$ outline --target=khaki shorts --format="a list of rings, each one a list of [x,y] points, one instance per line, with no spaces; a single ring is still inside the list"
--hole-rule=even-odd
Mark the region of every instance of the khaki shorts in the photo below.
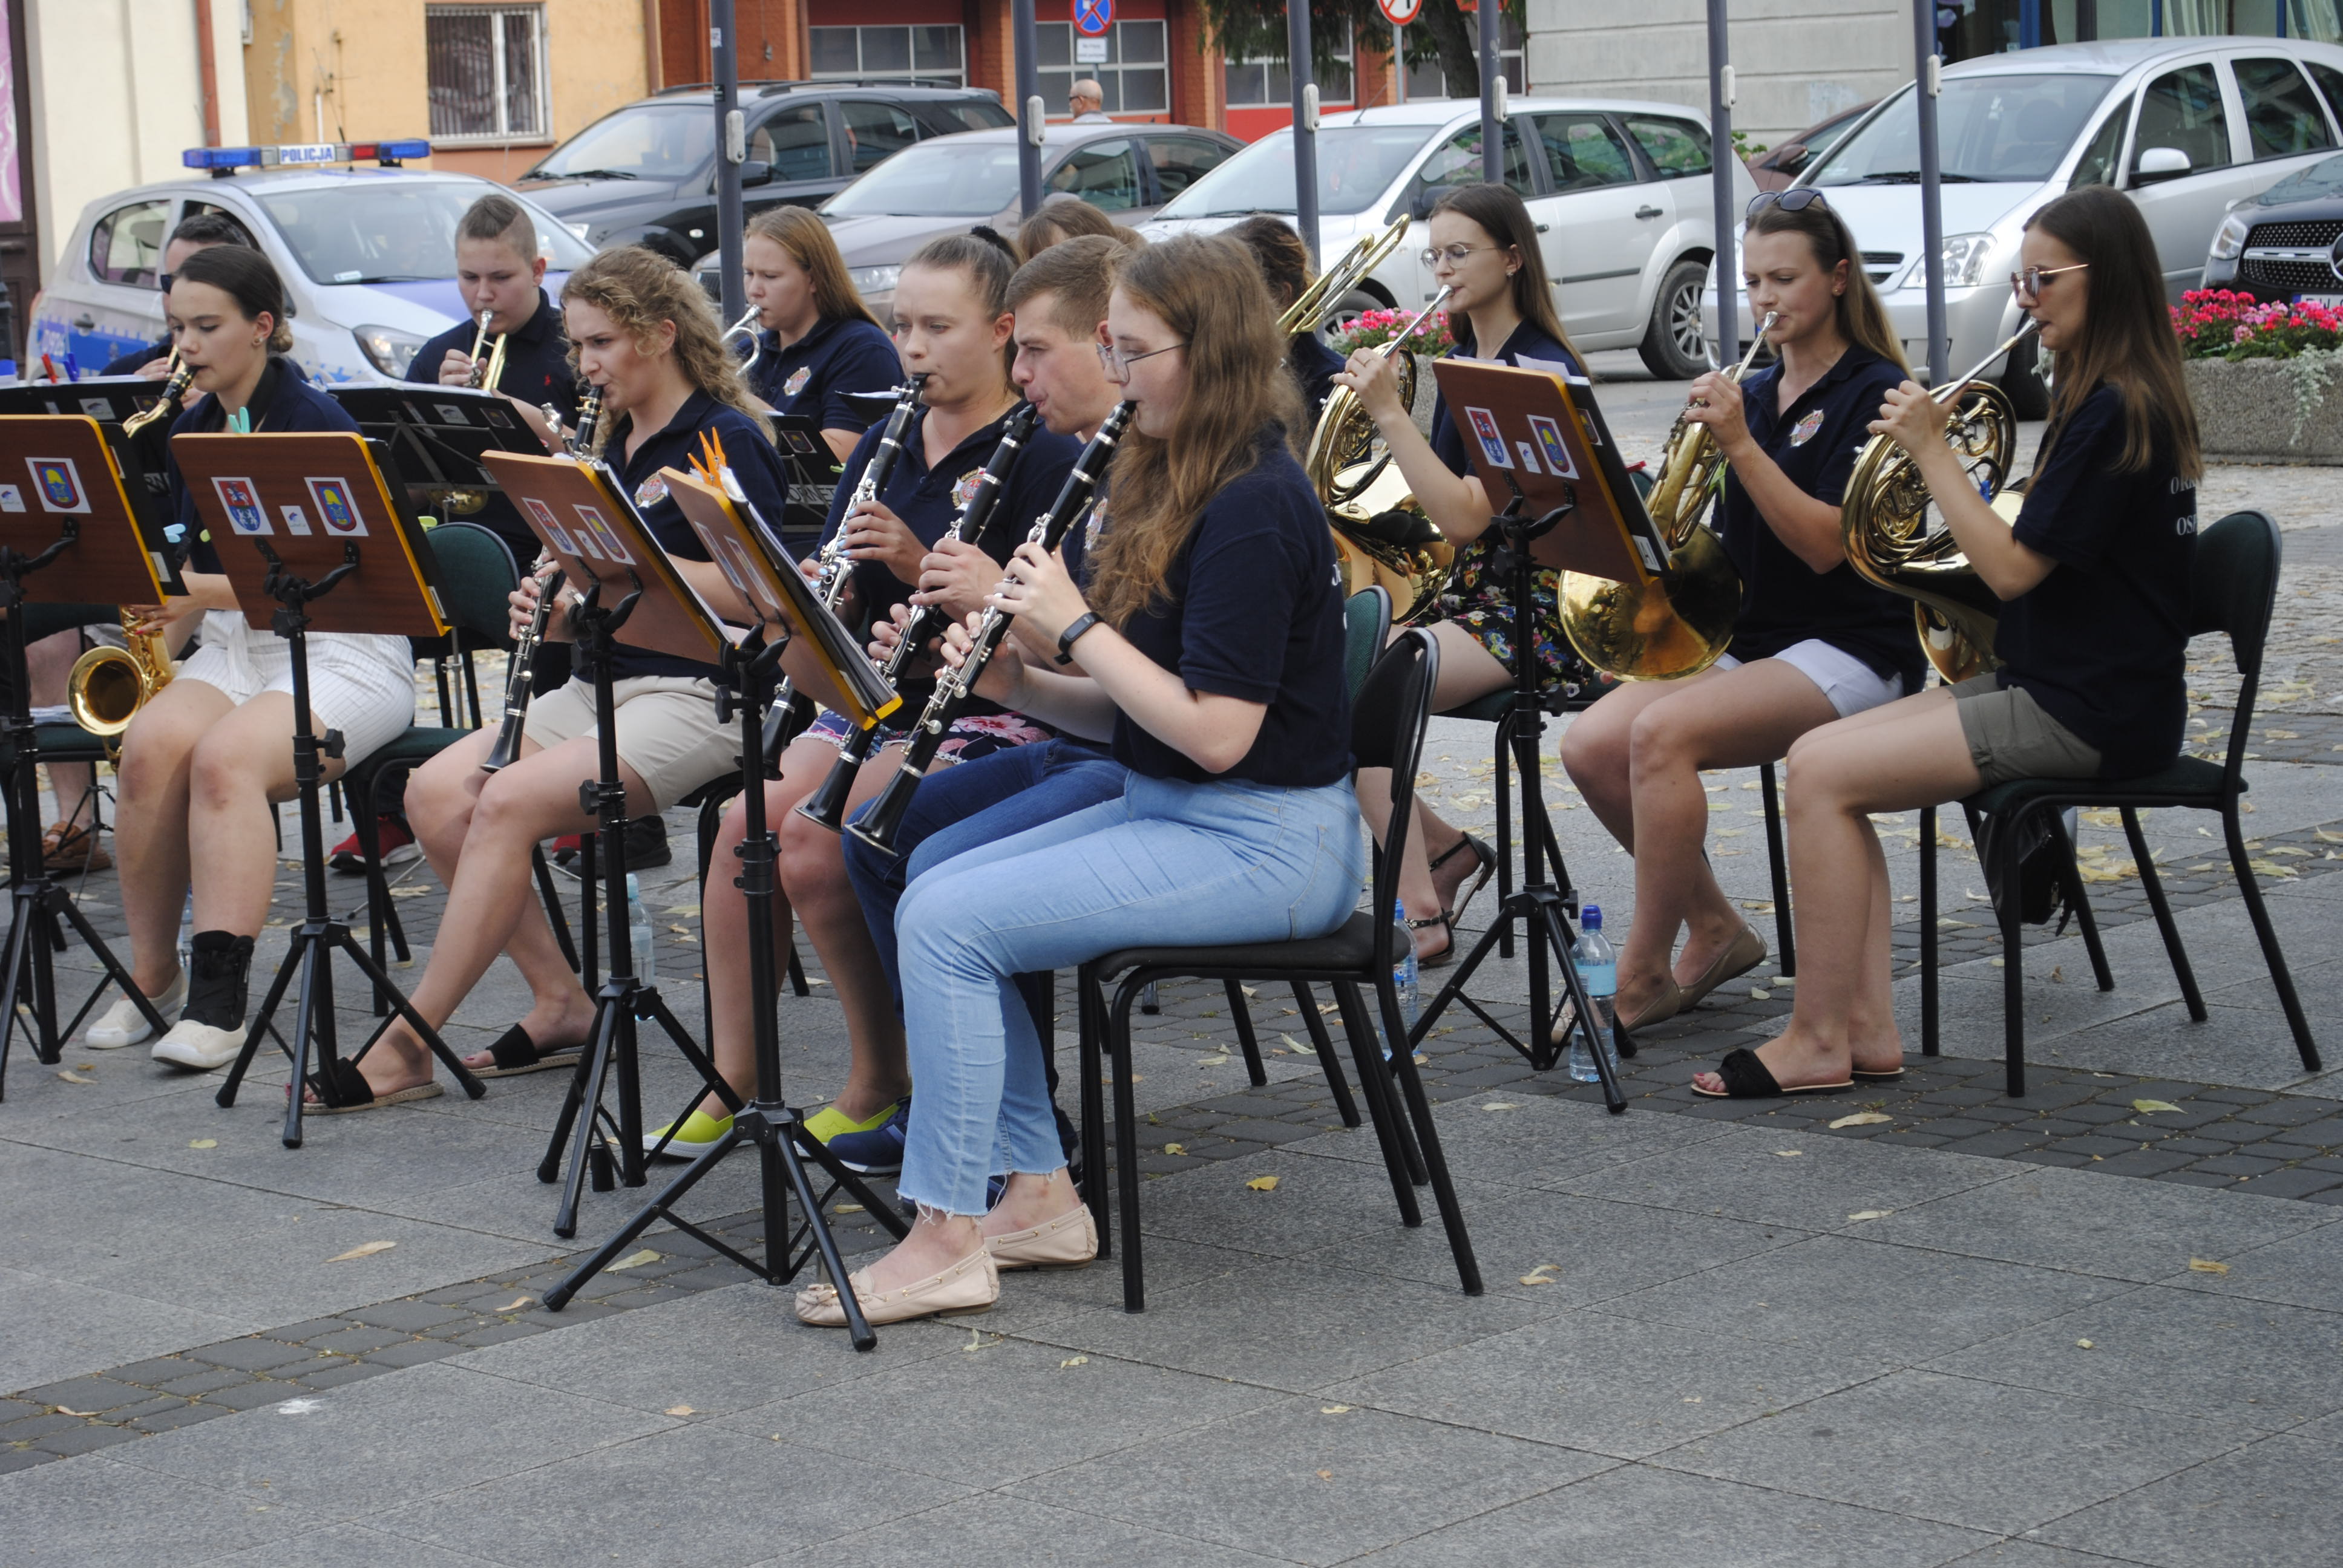
[[[1950,689],[1974,762],[1987,786],[2022,778],[2093,779],[2100,772],[2102,755],[2046,713],[2030,694],[2019,688],[2001,689],[1996,673],[1986,673],[1957,683]]]
[[[654,798],[649,813],[636,800],[627,803],[630,817],[666,811],[697,788],[737,769],[739,748],[738,729],[718,724],[713,706],[714,684],[705,678],[639,677],[621,678],[614,683],[617,751],[622,762],[642,779]],[[526,737],[547,748],[597,733],[594,689],[590,684],[574,679],[531,700],[526,721]]]

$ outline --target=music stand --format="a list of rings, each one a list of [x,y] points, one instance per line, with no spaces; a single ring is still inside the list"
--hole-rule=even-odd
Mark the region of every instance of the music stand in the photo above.
[[[631,940],[620,913],[626,903],[623,838],[628,814],[616,743],[615,649],[621,626],[629,643],[702,663],[720,663],[732,645],[732,638],[675,570],[604,465],[542,455],[488,453],[483,458],[573,588],[583,588],[585,597],[574,613],[581,669],[595,689],[598,777],[579,786],[580,807],[596,817],[609,956],[588,1048],[581,1053],[538,1174],[540,1182],[564,1182],[553,1229],[564,1240],[576,1234],[578,1208],[589,1168],[598,1192],[612,1189],[611,1154],[595,1130],[607,1125],[618,1137],[617,1178],[629,1188],[645,1183],[637,1025],[646,1018],[659,1024],[711,1091],[736,1111],[739,1101],[656,990],[634,973]],[[602,1104],[614,1069],[618,1091],[615,1114]]]
[[[294,714],[292,740],[301,831],[306,911],[216,1100],[230,1107],[294,976],[301,981],[292,1042],[277,1038],[293,1068],[282,1137],[286,1148],[300,1148],[313,1047],[322,1101],[335,1105],[370,1096],[356,1067],[397,1017],[403,1020],[474,1100],[486,1088],[415,1010],[329,907],[319,795],[324,760],[344,755],[341,732],[315,733],[310,705],[307,632],[432,638],[447,631],[436,566],[418,524],[391,498],[381,447],[348,431],[258,435],[188,433],[174,437],[172,452],[249,626],[266,622],[289,646]],[[353,960],[391,1010],[352,1058],[338,1055],[331,961],[337,950]]]
[[[786,509],[774,532],[784,544],[792,538],[816,539],[826,522],[841,465],[823,436],[820,420],[812,417],[775,413],[765,416],[774,433],[775,444],[789,472]]]
[[[160,603],[168,589],[183,589],[159,532],[159,518],[133,507],[132,496],[145,497],[144,485],[126,483],[126,467],[137,476],[118,424],[106,432],[93,415],[0,416],[0,608],[6,609],[5,667],[11,690],[0,729],[14,755],[6,781],[12,920],[0,969],[0,1095],[19,1007],[29,998],[35,1060],[49,1065],[61,1060],[61,1039],[73,1034],[110,986],[120,986],[157,1036],[169,1027],[62,886],[47,875],[40,819],[37,732],[32,715],[26,659],[29,578],[45,570],[41,603]],[[61,913],[104,967],[106,975],[62,1031],[57,1027],[53,952],[64,947],[55,919]]]
[[[1565,1048],[1553,1038],[1553,968],[1558,970],[1575,1030],[1584,1031],[1611,1113],[1624,1113],[1626,1102],[1616,1070],[1595,1031],[1594,1013],[1571,956],[1579,906],[1539,784],[1544,710],[1537,679],[1534,573],[1542,566],[1613,578],[1649,578],[1664,555],[1653,549],[1653,528],[1600,426],[1583,419],[1565,377],[1547,371],[1444,360],[1433,368],[1477,476],[1490,498],[1511,498],[1491,521],[1503,541],[1494,559],[1508,577],[1513,618],[1513,679],[1503,725],[1517,782],[1524,862],[1523,884],[1502,899],[1498,914],[1422,1014],[1411,1034],[1412,1050],[1450,1004],[1457,1000],[1540,1071],[1556,1065]],[[1518,921],[1529,949],[1531,1038],[1523,1041],[1463,990],[1492,949],[1509,940]],[[1633,1041],[1618,1034],[1621,1052],[1633,1054]]]
[[[389,449],[414,510],[446,518],[469,516],[481,508],[475,498],[502,488],[482,459],[491,450],[543,455],[546,444],[503,395],[480,389],[441,386],[346,384],[327,388],[334,399],[359,424],[362,434],[383,442]]]
[[[906,1231],[900,1218],[827,1148],[806,1133],[799,1113],[782,1098],[777,1024],[770,1000],[779,990],[771,956],[777,842],[765,817],[761,714],[779,668],[785,668],[797,688],[860,726],[870,726],[900,703],[837,618],[824,608],[751,506],[698,478],[669,468],[661,475],[714,561],[757,620],[757,641],[729,647],[717,705],[720,721],[739,720],[746,834],[737,849],[747,910],[756,1086],[754,1101],[735,1111],[731,1129],[543,1299],[548,1310],[559,1311],[583,1283],[608,1266],[653,1221],[663,1218],[772,1285],[787,1284],[817,1252],[840,1295],[856,1349],[870,1350],[876,1340],[852,1292],[822,1205],[842,1188],[900,1239]],[[754,1143],[760,1156],[766,1256],[761,1263],[674,1211],[672,1207],[737,1150]],[[794,1249],[786,1207],[792,1193],[803,1212],[803,1249]],[[815,1194],[803,1162],[809,1154],[831,1180],[827,1192]]]

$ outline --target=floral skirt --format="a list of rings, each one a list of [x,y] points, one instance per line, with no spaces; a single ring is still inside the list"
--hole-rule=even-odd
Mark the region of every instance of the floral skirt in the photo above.
[[[1494,552],[1483,537],[1457,551],[1449,582],[1437,602],[1438,618],[1457,625],[1510,671],[1513,668],[1516,628],[1510,572],[1494,566]],[[1538,684],[1543,691],[1570,696],[1600,679],[1578,655],[1563,632],[1558,608],[1559,572],[1538,568],[1532,578],[1533,623]]]
[[[952,721],[938,750],[938,760],[949,763],[973,761],[997,751],[1053,739],[1056,731],[1021,714],[1003,711],[965,714]],[[840,745],[851,729],[849,720],[825,709],[802,738],[819,739],[832,745]],[[900,729],[881,723],[879,746],[901,743],[909,733],[909,724]]]

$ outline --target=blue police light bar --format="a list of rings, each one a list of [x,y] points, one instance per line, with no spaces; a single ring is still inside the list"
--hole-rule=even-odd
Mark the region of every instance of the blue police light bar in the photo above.
[[[207,171],[221,177],[241,168],[268,168],[314,166],[371,161],[393,168],[407,159],[431,156],[431,143],[422,137],[374,142],[322,144],[290,144],[256,146],[188,148],[182,153],[183,166]]]

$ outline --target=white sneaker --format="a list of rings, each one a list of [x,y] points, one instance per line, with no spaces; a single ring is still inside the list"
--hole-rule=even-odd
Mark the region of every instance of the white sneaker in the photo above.
[[[152,1059],[158,1062],[205,1071],[225,1068],[237,1057],[246,1038],[246,1028],[220,1029],[184,1018],[154,1045]]]
[[[116,1002],[84,1032],[83,1043],[93,1050],[120,1049],[142,1043],[153,1037],[154,1030],[136,1005],[126,999]],[[176,1022],[187,998],[188,976],[184,967],[164,993],[147,1000],[168,1025]]]

